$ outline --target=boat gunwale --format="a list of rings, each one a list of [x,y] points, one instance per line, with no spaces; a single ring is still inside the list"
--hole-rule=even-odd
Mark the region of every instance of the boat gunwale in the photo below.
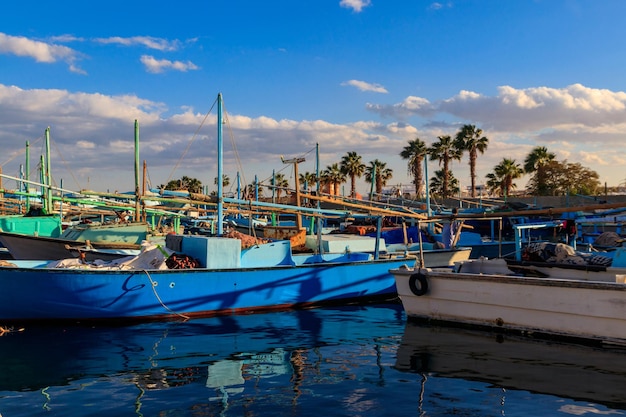
[[[415,261],[415,258],[381,258],[377,259],[348,261],[342,262],[326,261],[292,265],[288,264],[284,264],[265,266],[259,266],[220,268],[200,268],[178,269],[148,269],[150,268],[118,269],[85,268],[77,267],[66,267],[62,268],[56,267],[38,266],[8,265],[0,265],[0,272],[4,270],[39,273],[43,272],[64,273],[68,272],[86,274],[118,274],[122,272],[131,274],[147,272],[160,275],[169,274],[220,272],[244,272],[283,269],[295,269],[346,266],[352,266],[357,265],[370,266],[373,264],[383,264]],[[35,263],[40,261],[34,260],[16,261],[21,262]],[[12,260],[5,261],[11,263],[16,262]],[[43,260],[40,262],[53,262],[51,261]],[[2,276],[0,273],[0,280]]]
[[[575,288],[601,290],[616,291],[626,291],[626,284],[615,282],[584,280],[559,278],[539,277],[529,277],[517,275],[490,274],[470,273],[437,270],[421,269],[394,269],[390,271],[394,276],[406,276],[407,280],[412,275],[420,272],[429,278],[464,281],[485,281],[506,284],[527,285],[553,287]]]

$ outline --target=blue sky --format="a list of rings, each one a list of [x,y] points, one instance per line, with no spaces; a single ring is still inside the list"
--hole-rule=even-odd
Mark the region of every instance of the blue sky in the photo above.
[[[477,125],[490,140],[487,152],[478,158],[478,183],[505,157],[521,163],[534,146],[545,146],[561,160],[577,162],[600,173],[600,181],[614,187],[626,180],[624,141],[626,133],[626,49],[625,2],[618,0],[456,0],[443,2],[386,0],[251,1],[175,1],[107,1],[7,2],[0,16],[0,164],[4,174],[18,176],[26,141],[31,143],[31,166],[35,165],[42,150],[45,127],[51,126],[53,177],[66,188],[125,191],[134,189],[133,123],[138,120],[140,127],[140,159],[146,161],[150,183],[155,186],[186,175],[199,179],[212,188],[216,172],[215,97],[222,92],[229,123],[225,126],[225,172],[233,181],[239,171],[244,182],[268,179],[274,171],[293,177],[279,157],[307,156],[299,171],[315,171],[314,148],[319,143],[321,169],[356,150],[366,163],[377,158],[395,171],[389,185],[410,184],[405,162],[398,156],[408,141],[418,137],[430,145],[441,135],[454,135],[464,123]],[[466,156],[451,167],[464,188],[470,181]],[[360,180],[359,191],[366,193],[370,187]],[[15,182],[4,179],[4,188],[15,188]],[[517,181],[518,188],[525,186],[526,177]],[[439,168],[431,162],[429,173]]]

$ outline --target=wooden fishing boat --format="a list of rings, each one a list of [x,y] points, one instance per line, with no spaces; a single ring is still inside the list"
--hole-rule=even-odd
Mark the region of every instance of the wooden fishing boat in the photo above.
[[[136,257],[105,263],[88,264],[75,259],[55,262],[39,261],[13,261],[0,264],[0,322],[35,320],[64,320],[175,319],[193,317],[344,303],[397,297],[393,278],[388,271],[416,259],[402,258],[374,259],[370,253],[327,254],[292,254],[289,241],[270,242],[241,250],[241,240],[218,237],[179,235],[168,235],[168,248],[153,247]],[[196,262],[196,267],[188,269],[169,269],[166,261],[174,253]]]
[[[408,317],[483,327],[488,327],[538,336],[572,338],[607,344],[626,344],[626,286],[623,274],[615,274],[612,281],[587,279],[577,279],[574,274],[569,278],[549,278],[529,277],[512,273],[504,259],[480,259],[461,262],[454,268],[418,268],[406,266],[389,271],[394,275],[398,293]]]
[[[242,249],[242,240],[224,237],[223,222],[218,222],[217,237],[173,234],[166,236],[166,248],[159,245],[144,248],[138,256],[105,263],[100,262],[86,263],[79,259],[56,261],[25,261],[3,262],[0,268],[0,321],[49,320],[112,320],[186,318],[190,317],[298,307],[308,307],[332,303],[339,304],[373,299],[397,297],[394,280],[389,271],[404,264],[415,262],[415,257],[402,256],[382,258],[376,253],[353,252],[329,254],[294,254],[289,240],[258,244]],[[221,166],[222,112],[221,95],[218,95],[218,178],[222,177]],[[217,218],[222,220],[224,197],[218,183]],[[182,262],[171,263],[174,258]]]

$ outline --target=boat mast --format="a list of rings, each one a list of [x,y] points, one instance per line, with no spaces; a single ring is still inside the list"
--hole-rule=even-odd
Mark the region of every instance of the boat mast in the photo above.
[[[146,190],[147,170],[147,164],[146,160],[143,161],[142,180],[142,190],[141,194],[142,196],[146,195]],[[147,220],[147,214],[145,210],[142,210],[142,214],[141,219],[144,222],[148,221]],[[142,201],[142,206],[146,207],[145,206],[144,203]]]
[[[141,194],[139,186],[139,127],[138,122],[135,118],[134,129],[134,138],[135,156],[134,168],[135,178],[135,206],[134,221],[137,222],[141,221],[141,215],[140,206]]]
[[[222,179],[223,175],[222,173],[223,167],[223,158],[222,117],[223,119],[222,110],[222,106],[223,106],[221,93],[218,93],[217,102],[218,102],[217,115],[217,128],[218,152],[217,193],[217,212],[218,236],[223,235],[223,183]]]
[[[26,183],[26,190],[22,190],[30,194],[30,187],[28,182],[30,179],[30,146],[29,141],[26,141],[25,158],[25,173],[24,177],[27,182]],[[26,212],[28,213],[30,210],[30,197],[28,194],[26,197]]]
[[[427,158],[424,158],[424,162],[425,184],[426,202],[427,210],[427,214],[428,218],[432,218],[432,211],[430,201],[429,179],[428,174],[428,165]]]
[[[281,155],[281,159],[284,164],[292,164],[294,169],[295,183],[295,195],[296,199],[295,203],[296,207],[301,207],[301,196],[299,182],[298,164],[304,162],[306,158],[300,157],[294,158],[289,160],[285,160]],[[301,213],[299,210],[296,215],[296,229],[299,230],[302,228],[302,218]]]
[[[50,161],[50,127],[47,127],[45,131],[45,142],[46,158],[44,176],[45,179],[44,182],[46,186],[45,195],[45,203],[44,208],[47,214],[52,214],[52,187]]]

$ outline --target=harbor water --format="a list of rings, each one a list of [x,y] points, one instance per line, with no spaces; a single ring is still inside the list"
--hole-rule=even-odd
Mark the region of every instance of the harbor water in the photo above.
[[[65,416],[389,416],[577,416],[626,415],[626,351],[616,348],[596,348],[458,328],[436,327],[407,321],[400,303],[334,308],[326,308],[109,327],[102,325],[62,325],[15,328],[0,337],[0,415],[6,417]]]

